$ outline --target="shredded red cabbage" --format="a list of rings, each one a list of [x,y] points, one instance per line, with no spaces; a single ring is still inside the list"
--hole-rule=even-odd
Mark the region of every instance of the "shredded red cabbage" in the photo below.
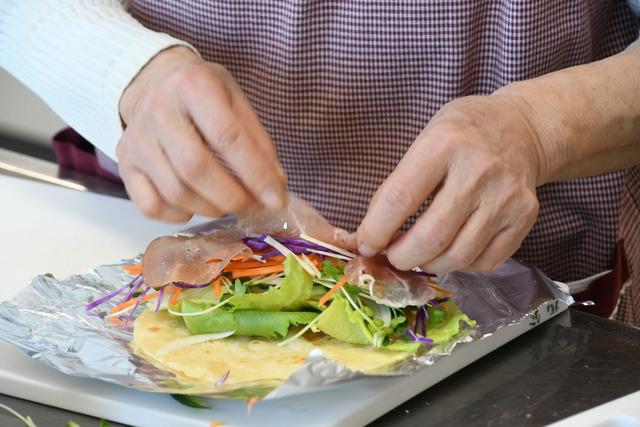
[[[109,294],[92,301],[86,306],[86,310],[88,311],[111,300],[121,293],[126,289],[132,286],[135,281],[141,276],[137,275],[134,279],[126,283],[121,287]]]
[[[151,289],[152,288],[147,287],[146,289],[142,291],[140,295],[137,297],[136,302],[133,308],[128,316],[126,320],[125,325],[128,325],[129,321],[132,319],[134,314],[141,302],[144,297]]]
[[[433,344],[433,340],[429,338],[415,333],[410,329],[406,329],[404,332],[412,338],[406,342],[417,342],[425,344]]]
[[[257,238],[244,238],[243,240],[246,245],[253,250],[262,250],[269,249],[270,245],[266,244],[263,240],[264,240],[265,235],[263,235]]]
[[[184,282],[176,281],[177,282],[172,282],[173,285],[180,288],[185,289],[203,288],[208,286],[212,283],[211,282],[199,284],[189,284]]]
[[[412,330],[416,333],[420,333],[422,336],[426,336],[426,323],[429,318],[427,305],[422,305],[417,311],[415,320],[413,326]]]
[[[220,388],[228,378],[230,374],[230,372],[228,369],[224,374],[223,373],[215,383],[215,387],[217,388]]]
[[[140,289],[144,283],[144,279],[142,277],[141,279],[141,275],[137,275],[133,282],[132,280],[132,285],[139,277],[140,281],[132,287],[130,291],[127,294],[120,302],[120,304],[121,304],[131,299],[136,292]]]
[[[285,237],[272,237],[293,252],[298,254],[301,253],[309,254],[310,249],[323,251],[338,254],[334,250],[302,239],[289,238]],[[268,236],[264,234],[258,237],[252,237],[243,239],[244,243],[252,249],[255,250],[263,250],[271,248],[264,240]]]
[[[447,297],[442,297],[444,298],[435,298],[427,302],[429,304],[435,307],[440,308],[442,303],[446,302],[451,298]]]
[[[432,278],[437,277],[437,275],[435,274],[430,273],[422,271],[423,270],[413,270],[413,272],[419,275]]]
[[[156,306],[154,310],[154,312],[157,312],[159,309],[161,305],[163,299],[166,286],[164,286],[160,288]]]

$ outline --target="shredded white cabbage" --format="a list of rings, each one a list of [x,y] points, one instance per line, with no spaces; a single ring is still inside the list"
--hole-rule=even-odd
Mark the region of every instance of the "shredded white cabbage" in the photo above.
[[[347,261],[351,261],[353,259],[349,257],[344,255],[343,255],[326,251],[319,250],[310,248],[308,251],[314,253],[322,255],[329,256],[334,258],[343,260]]]
[[[291,251],[271,236],[266,236],[263,241],[267,244],[271,246],[279,252],[286,257],[290,255],[294,256],[304,270],[313,277],[318,276],[320,273],[314,265],[310,266],[304,260],[297,256]]]
[[[351,258],[355,258],[357,255],[349,251],[338,247],[314,238],[305,234],[301,234],[299,237],[310,242],[318,245],[323,246],[338,253]]]
[[[213,340],[223,339],[234,334],[236,331],[227,331],[223,332],[207,334],[194,335],[179,339],[173,341],[160,347],[157,351],[157,356],[162,356],[168,354],[185,347]]]

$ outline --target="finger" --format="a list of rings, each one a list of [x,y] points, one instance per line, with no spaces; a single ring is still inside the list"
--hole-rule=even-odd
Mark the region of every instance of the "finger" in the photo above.
[[[158,142],[154,140],[154,143],[144,144],[149,146],[145,148],[145,161],[141,168],[147,175],[166,203],[180,210],[197,214],[214,217],[219,217],[223,216],[223,212],[218,208],[195,193],[186,185],[183,182],[174,170]]]
[[[519,233],[513,228],[508,228],[501,231],[492,241],[479,257],[467,268],[472,271],[487,272],[493,270],[505,261],[516,252],[521,245],[526,236],[526,233]]]
[[[222,90],[214,84],[213,79],[202,83],[202,89],[195,94],[191,94],[191,100],[185,105],[196,126],[209,145],[221,155],[236,174],[249,192],[266,206],[274,209],[283,206],[286,197],[285,185],[280,174],[271,159],[265,159],[263,148],[270,142],[265,140],[258,142],[251,135],[262,135],[262,127],[257,119],[245,116],[241,118],[232,108],[232,104],[245,102],[240,92]]]
[[[435,149],[429,153],[425,152],[431,144],[424,141],[415,144],[411,147],[393,172],[384,182],[376,192],[370,203],[367,213],[358,230],[358,244],[359,252],[366,256],[372,256],[386,247],[402,224],[417,210],[443,179],[446,171],[446,164],[439,151]]]
[[[420,264],[421,268],[425,271],[436,273],[444,273],[468,268],[472,263],[486,248],[489,243],[500,230],[500,219],[496,219],[492,211],[481,207],[471,216],[461,229],[450,246],[441,254]]]
[[[141,171],[133,169],[120,168],[120,172],[127,192],[129,196],[139,210],[148,217],[164,220],[170,222],[187,222],[193,215],[172,207],[164,202],[150,181]]]
[[[241,211],[252,203],[252,197],[238,181],[228,173],[225,169],[215,158],[209,147],[204,142],[194,126],[190,123],[186,117],[172,118],[172,126],[164,126],[158,133],[160,143],[173,169],[183,183],[195,193],[224,213],[232,213]]]
[[[454,240],[456,236],[478,206],[474,198],[470,196],[463,186],[452,180],[446,183],[436,195],[432,203],[411,228],[388,248],[388,256],[391,263],[399,269],[407,270],[431,260],[444,252]]]
[[[534,192],[526,193],[514,198],[518,193],[504,191],[505,195],[503,202],[498,204],[502,207],[504,222],[501,230],[487,246],[483,252],[472,262],[468,269],[475,271],[490,271],[516,252],[529,232],[533,227],[537,219],[539,210],[539,203]]]
[[[517,251],[526,236],[526,233],[518,234],[514,228],[505,228],[498,233],[483,252],[474,260],[468,268],[469,271],[488,272],[494,269],[505,261]]]
[[[245,96],[243,96],[241,102],[236,102],[234,106],[241,118],[242,122],[251,123],[257,123],[260,125],[248,127],[247,130],[250,134],[253,140],[256,141],[261,150],[268,162],[270,162],[286,188],[287,178],[278,156],[277,149],[270,136],[263,126],[261,125],[258,117],[254,110],[250,105]]]

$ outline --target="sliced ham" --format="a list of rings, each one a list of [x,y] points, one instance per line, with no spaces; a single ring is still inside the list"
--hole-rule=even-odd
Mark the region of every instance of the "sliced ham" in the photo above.
[[[247,257],[251,255],[251,251],[242,241],[229,239],[214,235],[204,236],[199,235],[194,237],[160,237],[152,241],[145,252],[142,262],[142,274],[146,285],[152,287],[160,287],[175,282],[182,282],[190,284],[200,284],[209,283],[217,277],[232,258],[239,256]],[[206,263],[212,259],[218,261]]]
[[[408,305],[421,306],[437,296],[435,291],[427,284],[427,277],[415,271],[401,271],[394,268],[384,256],[379,255],[372,258],[358,257],[349,262],[345,268],[345,273],[350,283],[369,287],[370,293],[376,302],[393,307],[404,307]]]

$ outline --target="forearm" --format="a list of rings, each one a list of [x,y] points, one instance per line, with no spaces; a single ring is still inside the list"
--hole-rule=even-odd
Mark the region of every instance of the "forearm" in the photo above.
[[[583,177],[626,168],[640,163],[640,40],[625,51],[606,59],[589,64],[569,68],[533,79],[509,85],[496,92],[496,96],[511,96],[529,123],[536,142],[539,164],[538,185],[553,181]]]
[[[169,36],[148,30],[128,15],[119,0],[0,0],[0,67],[5,68],[43,99],[53,110],[85,137],[115,159],[115,146],[122,133],[118,104],[124,90],[141,68],[156,54],[167,47],[184,43]]]

